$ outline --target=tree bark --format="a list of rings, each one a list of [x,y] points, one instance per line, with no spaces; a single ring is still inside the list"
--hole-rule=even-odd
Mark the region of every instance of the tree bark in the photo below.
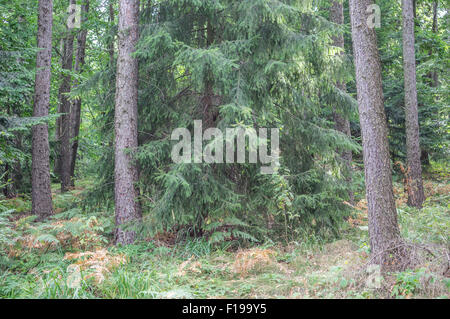
[[[61,141],[61,118],[60,116],[56,119],[55,132],[55,140],[56,144],[54,150],[56,154],[54,162],[54,167],[53,171],[55,176],[57,177],[59,182],[61,182]],[[62,66],[64,62],[64,48],[65,38],[63,37],[60,41],[59,53],[61,53],[60,60]],[[61,103],[58,103],[57,109],[57,113],[60,114],[61,112]],[[59,90],[58,95],[58,100],[61,101],[61,95]]]
[[[390,251],[401,241],[393,192],[392,179],[387,135],[388,130],[384,108],[384,100],[382,88],[381,67],[375,29],[368,26],[367,21],[370,14],[367,10],[368,6],[373,4],[373,0],[349,0],[355,68],[359,111],[363,150],[363,158],[365,170],[366,195],[368,204],[369,236],[373,263],[378,264],[384,269],[391,263],[390,255],[394,252]]]
[[[436,34],[437,34],[438,30],[438,17],[437,13],[438,7],[438,1],[434,1],[433,4],[433,19],[432,32]],[[437,87],[439,86],[439,82],[438,73],[435,69],[431,73],[432,83],[432,87]],[[432,54],[432,49],[430,53]]]
[[[71,182],[71,186],[74,186],[75,176],[75,168],[77,156],[79,141],[79,133],[81,121],[81,107],[82,103],[81,98],[78,98],[73,101],[71,112],[72,132],[71,131],[72,146],[71,163],[70,172]],[[83,29],[80,31],[77,37],[77,47],[75,64],[74,71],[78,74],[82,73],[85,62],[86,43],[87,33],[89,31],[82,26]],[[86,16],[89,10],[89,2],[90,1],[86,0],[82,7],[83,21],[86,21],[87,17]],[[78,87],[78,82],[77,79],[74,83],[74,87]]]
[[[12,171],[13,188],[16,193],[16,194],[21,191],[23,190],[23,176],[21,160],[17,159],[14,165],[13,172]],[[14,132],[15,138],[16,149],[22,149],[22,133],[20,132]]]
[[[341,157],[343,161],[346,168],[346,178],[349,188],[349,199],[352,204],[354,201],[354,195],[351,189],[352,179],[352,151],[346,150],[341,153]],[[333,114],[335,125],[335,129],[351,138],[350,120],[335,110],[334,109]],[[330,21],[340,25],[344,24],[344,16],[343,3],[340,1],[332,1],[332,4],[330,8]],[[333,38],[333,45],[340,48],[344,49],[344,35],[339,35],[334,37]],[[346,84],[342,82],[336,83],[336,87],[342,91],[346,92]]]
[[[72,149],[70,139],[71,141],[71,102],[68,96],[71,90],[71,78],[70,74],[64,74],[60,88],[60,101],[62,117],[61,118],[61,143],[60,147],[61,157],[61,192],[67,192],[71,184],[71,159]],[[74,35],[71,29],[67,29],[68,33],[64,42],[64,48],[62,69],[66,71],[71,71],[73,63],[73,51]],[[69,4],[75,4],[75,0],[69,0]]]
[[[138,199],[139,191],[136,185],[138,178],[138,169],[129,152],[135,150],[138,146],[138,111],[137,107],[138,97],[138,61],[131,56],[138,41],[139,33],[138,27],[139,13],[139,0],[119,0],[118,51],[116,82],[115,113],[115,191],[116,237],[116,244],[129,244],[134,242],[136,235],[134,231],[121,229],[119,226],[125,223],[141,220],[141,208]]]
[[[413,4],[412,0],[402,0],[403,32],[403,56],[404,72],[405,94],[405,113],[407,157],[407,179],[408,205],[421,208],[425,199],[422,179],[421,156],[419,133],[418,110],[416,79],[416,71],[414,39],[414,25]]]
[[[10,171],[10,167],[8,163],[6,163],[5,166],[5,172],[3,176],[3,185],[4,183],[3,193],[5,197],[6,198],[10,198],[14,197],[14,191],[13,191],[11,182],[10,177],[11,172]]]
[[[108,45],[109,59],[109,66],[112,67],[114,63],[114,39],[112,38]],[[114,22],[114,13],[113,0],[110,0],[109,5],[109,25],[111,26]]]
[[[49,112],[50,88],[52,44],[52,16],[53,4],[52,0],[39,0],[38,30],[37,35],[37,46],[39,50],[37,54],[36,66],[35,91],[35,95],[33,113],[33,117],[41,117],[48,116]],[[32,132],[32,213],[36,215],[39,220],[45,219],[53,213],[50,179],[49,147],[48,134],[48,124],[33,125]]]

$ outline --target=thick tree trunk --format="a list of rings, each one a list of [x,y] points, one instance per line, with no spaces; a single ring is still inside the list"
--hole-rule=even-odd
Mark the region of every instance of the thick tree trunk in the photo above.
[[[352,204],[354,201],[354,195],[350,188],[352,183],[352,151],[348,150],[342,152],[341,157],[343,161],[346,168],[346,179],[349,186],[349,199]],[[350,121],[340,113],[334,109],[333,114],[335,125],[335,129],[351,138]],[[344,24],[344,14],[343,5],[341,1],[333,1],[330,10],[330,21],[337,24]],[[344,35],[340,35],[333,38],[333,45],[340,48],[344,49]],[[336,85],[339,90],[346,91],[346,84],[339,81]]]
[[[402,0],[403,24],[403,57],[404,71],[405,93],[405,113],[407,153],[407,179],[408,205],[421,208],[425,199],[422,180],[421,155],[419,136],[418,108],[416,82],[416,71],[414,39],[414,25],[413,4],[412,0]]]
[[[70,173],[71,179],[71,186],[74,186],[75,176],[75,168],[77,156],[79,141],[78,142],[81,119],[81,105],[82,103],[81,98],[76,98],[73,102],[71,113],[72,130],[71,134],[72,142],[72,148]],[[75,65],[74,71],[78,74],[82,73],[85,62],[86,42],[87,34],[87,30],[83,25],[82,28],[77,37],[77,47]],[[84,16],[83,20],[85,21],[87,17],[86,16],[89,10],[89,2],[90,1],[86,0],[82,7],[82,13]],[[74,87],[78,86],[78,81],[74,81]]]
[[[355,64],[359,114],[362,137],[366,190],[368,205],[369,233],[372,257],[372,261],[385,269],[391,262],[390,255],[395,246],[401,241],[397,219],[397,214],[394,200],[387,134],[387,126],[382,88],[381,68],[375,29],[368,26],[367,21],[370,13],[366,11],[369,5],[373,4],[373,0],[350,0],[350,11],[354,57]]]
[[[71,184],[71,158],[72,152],[71,141],[71,102],[69,99],[68,94],[71,90],[71,77],[68,73],[63,76],[60,88],[60,101],[62,117],[61,118],[61,143],[60,147],[61,157],[61,192],[67,192]],[[68,34],[65,39],[64,44],[63,62],[62,69],[66,71],[71,71],[73,63],[73,49],[74,35],[71,29],[67,29]],[[69,4],[75,4],[75,0],[69,0]]]
[[[50,88],[52,44],[52,16],[53,4],[52,0],[39,0],[39,7],[38,28],[37,39],[37,46],[39,50],[37,54],[35,88],[35,94],[33,116],[38,117],[48,116],[49,112]],[[38,216],[38,220],[45,219],[53,213],[50,180],[49,147],[48,136],[48,125],[44,124],[40,124],[32,127],[32,213]]]
[[[119,0],[118,51],[116,82],[115,113],[115,203],[116,223],[117,227],[124,223],[141,220],[141,208],[138,199],[139,191],[136,185],[138,178],[138,169],[129,152],[137,149],[138,143],[138,111],[137,107],[138,97],[138,61],[131,56],[135,49],[139,35],[138,25],[139,15],[139,0]],[[136,235],[134,231],[124,230],[119,227],[116,230],[116,244],[129,244],[134,242]]]

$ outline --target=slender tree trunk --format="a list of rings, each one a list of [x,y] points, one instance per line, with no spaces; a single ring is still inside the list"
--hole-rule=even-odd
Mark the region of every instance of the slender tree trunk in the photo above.
[[[37,39],[37,46],[39,50],[37,54],[35,88],[35,94],[33,114],[34,117],[41,117],[48,116],[49,112],[50,88],[52,44],[52,16],[53,4],[52,0],[39,0],[39,7],[38,28]],[[32,213],[38,216],[38,220],[45,219],[53,213],[50,180],[49,145],[48,136],[48,125],[44,124],[40,124],[32,127]]]
[[[6,198],[10,198],[12,197],[10,179],[10,167],[8,163],[6,163],[5,166],[5,172],[3,176],[4,182],[3,180],[4,185],[5,185],[3,189],[3,193]]]
[[[352,183],[352,151],[347,150],[342,152],[341,157],[345,165],[347,174],[346,178],[349,188],[349,199],[352,204],[354,201],[354,195],[350,188]],[[335,129],[351,138],[350,121],[336,110],[334,110],[333,114],[335,125]],[[330,18],[331,22],[338,24],[344,24],[344,16],[343,3],[340,1],[332,1],[332,5],[330,8]],[[344,35],[340,35],[333,38],[333,45],[340,48],[344,49]],[[346,84],[342,82],[339,82],[335,84],[339,90],[346,92]]]
[[[384,99],[382,89],[381,67],[375,30],[366,24],[370,14],[366,9],[373,4],[373,0],[349,0],[355,68],[360,121],[363,149],[363,156],[365,171],[366,193],[368,204],[369,233],[372,257],[372,261],[385,269],[390,262],[391,250],[401,241],[400,237],[393,191],[387,134],[388,130],[384,108]]]
[[[432,32],[436,34],[437,34],[438,30],[438,18],[437,14],[438,6],[438,1],[434,1],[433,4],[433,19]],[[431,71],[432,87],[437,87],[439,86],[439,82],[438,73],[436,70]],[[432,50],[431,49],[430,55],[432,54]]]
[[[421,208],[425,199],[422,180],[421,153],[419,139],[418,104],[417,100],[416,77],[416,71],[414,39],[414,27],[413,4],[412,0],[402,0],[403,24],[403,57],[404,71],[405,93],[405,111],[407,154],[407,179],[408,205]]]
[[[432,32],[436,34],[438,31],[438,18],[437,20],[438,1],[434,1],[433,4],[432,8],[433,12],[433,17]],[[428,75],[430,79],[431,83],[430,82],[430,87],[434,87],[434,88],[439,86],[439,79],[437,70],[432,70]],[[424,167],[428,167],[430,164],[430,158],[428,150],[427,150],[423,148],[421,150],[421,162],[423,166]],[[430,59],[432,59],[433,51],[433,47],[431,47],[429,53]]]
[[[55,133],[55,140],[56,144],[54,150],[56,154],[53,171],[55,176],[57,176],[57,177],[60,183],[61,182],[61,178],[60,180],[61,174],[61,117],[56,118]],[[60,60],[62,66],[64,62],[64,48],[65,38],[60,39],[60,50],[61,55]],[[61,112],[61,103],[58,103],[57,111],[59,115]],[[58,92],[58,100],[61,101],[61,94],[62,93]]]
[[[129,152],[137,149],[138,143],[138,111],[137,107],[138,97],[138,61],[131,56],[135,49],[139,35],[138,25],[139,15],[139,0],[119,0],[118,51],[116,82],[115,113],[115,201],[116,223],[116,244],[129,244],[134,242],[136,235],[135,231],[125,230],[118,227],[124,223],[141,220],[141,208],[138,199],[139,191],[136,185],[138,178],[138,169]]]
[[[13,176],[13,184],[14,186],[13,188],[17,194],[19,192],[23,189],[23,175],[21,162],[19,159],[15,162],[12,174]],[[22,149],[22,133],[20,132],[14,132],[15,138],[16,149]]]
[[[114,62],[114,39],[112,38],[108,45],[109,59],[109,63],[111,67],[113,66]],[[113,0],[110,0],[109,5],[109,25],[111,26],[114,22],[114,13]]]
[[[215,122],[217,119],[218,111],[213,102],[214,97],[213,82],[212,77],[209,73],[204,80],[205,91],[200,104],[202,114],[203,126],[203,130],[215,126]],[[215,34],[214,30],[210,21],[208,21],[206,31],[206,48],[210,47],[214,41]]]
[[[78,142],[81,119],[81,105],[82,103],[81,98],[76,98],[73,102],[71,113],[72,128],[72,132],[71,136],[72,140],[72,148],[70,173],[71,179],[71,185],[74,186],[75,168],[78,149],[79,141]],[[75,65],[75,71],[77,74],[81,74],[85,63],[86,41],[88,31],[82,26],[83,29],[80,31],[77,37],[77,47]],[[86,16],[89,10],[89,2],[90,1],[86,0],[82,7],[82,13],[84,16],[83,21],[85,21],[87,17]],[[77,79],[74,83],[74,87],[78,86],[78,82]]]
[[[67,192],[71,184],[71,161],[72,149],[70,139],[71,141],[71,102],[69,99],[68,94],[71,90],[71,78],[70,74],[64,74],[60,88],[60,99],[61,111],[63,114],[61,118],[61,143],[60,147],[61,155],[61,192]],[[64,44],[64,52],[62,69],[66,71],[71,71],[73,63],[73,51],[74,35],[71,29],[68,29]],[[69,0],[69,4],[75,4],[75,0]]]

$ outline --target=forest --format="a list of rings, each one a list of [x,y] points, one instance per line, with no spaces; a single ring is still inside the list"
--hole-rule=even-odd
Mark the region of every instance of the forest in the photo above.
[[[410,299],[448,299],[450,295],[450,186],[449,1],[443,0],[0,0],[0,299]]]

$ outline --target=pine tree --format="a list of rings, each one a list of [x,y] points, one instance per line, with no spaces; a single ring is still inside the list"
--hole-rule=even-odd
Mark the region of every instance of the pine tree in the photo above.
[[[421,208],[422,204],[425,199],[422,180],[421,155],[419,136],[418,107],[417,97],[415,52],[413,3],[412,0],[402,0],[403,24],[403,58],[404,70],[405,92],[405,109],[406,131],[407,157],[407,180],[408,202],[409,205]]]
[[[446,133],[449,126],[446,119],[448,100],[448,95],[445,88],[446,83],[442,76],[448,68],[447,47],[442,39],[445,30],[438,30],[437,34],[433,30],[433,23],[431,19],[434,8],[428,2],[418,2],[416,20],[420,27],[415,28],[416,67],[417,95],[420,131],[420,145],[422,153],[422,168],[430,164],[430,160],[438,160],[448,157],[447,152],[449,141]],[[399,81],[404,75],[402,45],[402,11],[401,2],[395,2],[384,0],[376,3],[381,6],[381,12],[390,12],[382,16],[383,27],[377,30],[379,48],[382,62],[383,78],[383,85],[385,96],[385,106],[389,129],[389,139],[392,162],[407,162],[407,150],[405,122],[405,89],[403,81]],[[433,77],[435,72],[444,86],[440,85],[435,88]],[[439,23],[445,23],[445,17],[438,18]],[[440,15],[444,10],[438,8]]]
[[[70,172],[71,180],[71,185],[74,186],[75,176],[75,168],[77,157],[79,141],[78,142],[81,120],[81,107],[82,103],[81,98],[76,98],[73,102],[71,110],[71,132],[72,148]],[[86,26],[82,26],[83,29],[78,33],[77,40],[77,47],[75,64],[74,69],[75,73],[81,74],[85,63],[86,45],[87,31]],[[84,23],[87,19],[86,15],[89,13],[89,1],[85,0],[85,2],[82,6],[81,11],[83,15],[83,21]],[[74,83],[74,88],[76,88],[78,84],[77,79]]]
[[[36,65],[35,95],[33,113],[33,117],[46,117],[49,113],[50,87],[52,43],[52,38],[53,4],[52,0],[39,0],[39,7],[37,46],[39,50],[37,54]],[[39,124],[32,127],[32,213],[42,220],[53,213],[50,183],[49,144],[48,139],[48,124]]]
[[[136,150],[138,141],[137,131],[138,123],[137,113],[138,85],[138,61],[132,56],[139,37],[138,23],[139,19],[139,0],[120,0],[119,5],[118,53],[116,83],[115,112],[115,201],[116,223],[116,244],[129,244],[135,241],[135,232],[131,230],[125,230],[119,227],[128,222],[139,220],[141,216],[141,210],[138,197],[139,191],[136,184],[138,180],[138,169],[129,152]]]
[[[69,94],[71,91],[71,73],[73,66],[73,55],[74,35],[73,30],[67,25],[67,33],[64,42],[64,46],[62,62],[62,68],[65,72],[62,76],[62,80],[59,92],[61,108],[60,109],[62,114],[61,119],[61,139],[60,149],[61,169],[60,173],[61,177],[61,192],[67,192],[71,184],[71,161],[72,149],[70,139],[71,141],[71,102],[69,98]],[[75,0],[69,0],[69,4],[75,4]]]
[[[384,267],[390,263],[390,254],[394,255],[392,249],[401,242],[397,218],[397,213],[394,199],[387,133],[387,128],[383,97],[380,59],[378,51],[375,29],[369,26],[367,22],[369,17],[366,9],[373,4],[373,0],[350,0],[350,13],[352,29],[352,36],[356,77],[359,112],[362,138],[365,173],[366,193],[368,204],[369,231],[372,259],[374,263]]]

